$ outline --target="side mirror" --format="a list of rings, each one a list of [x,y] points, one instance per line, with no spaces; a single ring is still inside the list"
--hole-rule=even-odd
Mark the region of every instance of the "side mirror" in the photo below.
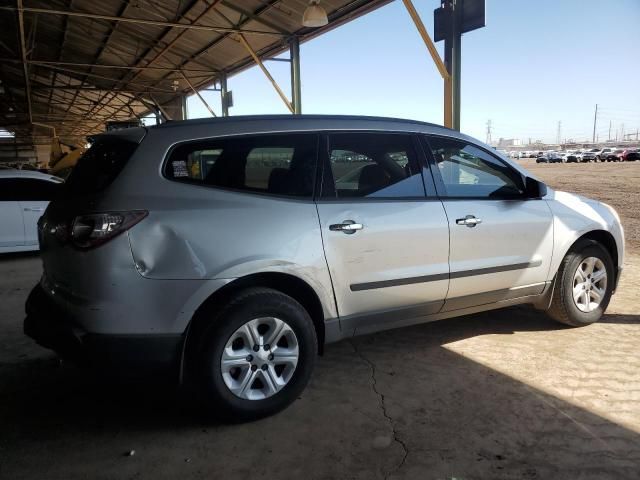
[[[540,198],[544,197],[547,193],[547,185],[530,177],[526,177],[525,182],[525,193],[526,197],[531,199]]]

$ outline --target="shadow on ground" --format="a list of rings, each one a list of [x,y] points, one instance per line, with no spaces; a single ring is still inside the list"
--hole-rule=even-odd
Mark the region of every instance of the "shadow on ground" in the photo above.
[[[61,365],[52,355],[0,365],[0,478],[246,478],[254,477],[324,479],[420,478],[501,478],[637,479],[640,475],[640,437],[638,433],[450,350],[450,344],[479,337],[525,333],[524,339],[552,329],[551,335],[576,331],[559,327],[543,315],[527,308],[510,309],[385,332],[331,345],[319,361],[310,386],[292,407],[271,418],[245,425],[215,425],[202,421],[170,388],[146,383],[117,384],[96,378],[69,365]],[[639,316],[606,316],[606,323],[638,323]],[[133,449],[135,456],[124,456]]]

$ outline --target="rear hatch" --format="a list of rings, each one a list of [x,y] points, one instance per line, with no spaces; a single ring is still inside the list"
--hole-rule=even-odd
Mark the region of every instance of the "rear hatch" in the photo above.
[[[101,271],[100,264],[111,260],[117,262],[119,256],[124,258],[124,254],[120,254],[113,249],[123,250],[118,247],[126,237],[117,240],[118,234],[130,227],[131,216],[109,211],[103,200],[109,188],[121,173],[134,154],[146,131],[142,127],[96,136],[90,147],[80,159],[56,198],[50,203],[38,226],[39,239],[45,277],[50,287],[73,296],[82,297],[95,286],[95,276]]]

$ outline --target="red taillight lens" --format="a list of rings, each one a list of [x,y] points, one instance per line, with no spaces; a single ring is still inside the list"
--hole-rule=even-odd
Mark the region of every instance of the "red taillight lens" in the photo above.
[[[76,247],[82,249],[89,249],[94,248],[107,242],[116,236],[132,227],[143,219],[148,215],[148,211],[128,211],[126,212],[110,212],[82,215],[75,217],[72,223],[71,230],[71,243]]]

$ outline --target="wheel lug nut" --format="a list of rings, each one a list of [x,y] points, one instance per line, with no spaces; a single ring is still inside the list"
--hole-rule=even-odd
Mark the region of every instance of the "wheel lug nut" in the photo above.
[[[251,366],[251,370],[254,371],[258,370],[257,369],[257,364],[256,366],[255,364]]]
[[[253,356],[252,355],[248,355],[246,358],[246,361],[251,362],[253,360]]]
[[[259,347],[258,345],[254,345],[253,347],[253,351],[257,352],[259,351]]]
[[[268,344],[264,345],[264,350],[270,350],[270,346],[271,345]]]
[[[272,354],[271,353],[268,357],[268,358],[271,362],[274,358],[274,355]]]
[[[266,371],[268,367],[267,364],[263,364],[261,367],[262,370],[265,371]]]

